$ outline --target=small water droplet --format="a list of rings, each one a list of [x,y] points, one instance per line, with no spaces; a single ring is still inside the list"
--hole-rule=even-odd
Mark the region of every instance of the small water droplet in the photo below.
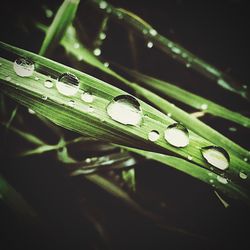
[[[173,43],[172,42],[168,42],[167,46],[170,48],[174,47],[173,46]]]
[[[75,101],[73,100],[69,100],[68,104],[70,107],[74,107],[75,105]]]
[[[229,183],[228,182],[228,180],[226,178],[219,175],[217,175],[217,179],[220,183],[225,184]]]
[[[188,56],[185,52],[183,54],[182,52],[182,57],[185,58],[189,57]]]
[[[229,127],[228,130],[232,132],[236,132],[237,130],[237,128],[235,127]]]
[[[81,46],[80,45],[79,43],[74,43],[74,45],[73,45],[75,49],[77,49]]]
[[[106,1],[101,1],[99,4],[100,9],[104,9],[107,8],[108,5]]]
[[[149,31],[150,35],[155,36],[157,35],[157,31],[154,29],[150,29]]]
[[[40,79],[37,77],[35,77],[35,80],[38,81]]]
[[[28,77],[32,76],[33,72],[34,72],[35,66],[32,60],[25,58],[19,58],[17,59],[16,59],[13,65],[14,70],[17,75],[23,77]]]
[[[157,141],[158,140],[160,136],[158,131],[154,130],[153,130],[149,132],[148,135],[148,139],[153,142]]]
[[[165,131],[164,132],[164,137],[167,142],[173,146],[178,147],[184,147],[188,145],[189,143],[189,134],[188,130],[181,124],[179,123],[175,123],[170,125],[169,125]]]
[[[223,148],[215,146],[207,146],[209,147],[204,147],[201,149],[201,153],[208,163],[217,168],[221,170],[224,170],[228,168],[229,166],[230,158],[228,154]]]
[[[208,105],[204,103],[205,104],[202,104],[200,108],[202,109],[200,110],[206,110],[208,107]]]
[[[43,100],[47,100],[48,97],[43,95],[42,98]]]
[[[128,125],[140,126],[142,122],[143,118],[143,114],[141,109],[140,104],[135,98],[129,95],[121,95],[116,97],[108,104],[108,105],[106,109],[109,116],[114,120],[118,122],[123,124]]]
[[[121,12],[117,12],[118,19],[122,19],[123,18],[123,14]]]
[[[81,94],[81,98],[84,102],[88,103],[92,103],[94,99],[94,96],[91,94],[87,92],[85,92]]]
[[[108,62],[104,62],[104,66],[107,67],[109,67],[109,63]]]
[[[102,31],[99,35],[99,37],[102,41],[103,40],[106,38],[106,34],[103,32]]]
[[[28,113],[33,114],[35,114],[35,111],[30,108],[28,108]]]
[[[171,113],[167,113],[167,116],[170,117],[173,115]]]
[[[148,30],[147,29],[143,29],[143,31],[142,31],[144,35],[148,34]]]
[[[61,74],[57,80],[56,85],[56,87],[59,93],[66,96],[72,96],[76,94],[78,92],[79,88],[80,87],[78,78],[74,75],[70,73],[66,72],[68,73],[65,73]]]
[[[153,47],[153,43],[152,42],[148,42],[147,45],[148,48],[152,48]]]
[[[246,162],[248,162],[248,158],[246,156],[243,160]]]
[[[247,179],[247,174],[242,171],[240,171],[239,174],[240,178],[243,179]]]
[[[12,80],[10,76],[6,76],[5,79],[7,81],[11,81]]]
[[[94,108],[91,106],[89,106],[87,110],[90,114],[91,113],[94,112]]]
[[[247,89],[249,87],[246,85],[242,85],[243,90],[244,89]]]
[[[177,47],[172,47],[171,51],[172,49],[172,53],[173,52],[176,54],[180,54],[181,52],[181,50]]]
[[[215,181],[212,179],[210,179],[209,182],[212,183]]]
[[[191,64],[190,63],[186,63],[186,67],[189,68],[191,67]]]
[[[189,155],[187,157],[189,161],[190,159],[190,162],[193,158],[193,157]]]
[[[101,54],[101,49],[100,48],[96,48],[95,50],[94,48],[93,54],[96,56],[100,56]]]
[[[53,11],[49,9],[46,9],[45,12],[45,14],[47,18],[51,18],[53,15]]]
[[[91,162],[91,158],[86,158],[85,161],[86,163],[90,163]]]
[[[0,66],[2,66],[2,63],[0,63]]]
[[[47,88],[52,88],[54,84],[53,84],[52,80],[48,79],[47,78],[44,82],[44,86]]]

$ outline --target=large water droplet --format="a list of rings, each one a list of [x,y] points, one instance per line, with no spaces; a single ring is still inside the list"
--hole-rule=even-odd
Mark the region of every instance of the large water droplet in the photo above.
[[[107,112],[110,117],[114,120],[118,122],[123,124],[128,125],[140,126],[142,122],[143,118],[143,114],[141,109],[140,104],[135,98],[129,95],[121,95],[116,97],[108,104],[107,108]]]
[[[87,92],[85,92],[81,94],[81,98],[84,102],[88,103],[92,103],[94,99],[94,96],[91,94]]]
[[[208,163],[217,168],[221,170],[224,170],[228,168],[229,166],[230,159],[229,155],[223,148],[215,146],[209,146],[201,149],[201,153]]]
[[[148,139],[153,142],[157,141],[158,140],[160,136],[158,131],[154,130],[153,130],[149,132],[148,135]]]
[[[74,75],[70,73],[62,73],[64,74],[60,75],[56,83],[56,87],[59,93],[66,96],[71,96],[75,95],[78,91],[80,86],[79,87],[79,82],[78,78]]]
[[[32,76],[33,73],[35,68],[33,61],[29,59],[25,58],[19,58],[17,59],[16,59],[13,65],[14,70],[17,75],[23,77],[28,77]]]
[[[179,123],[175,123],[170,125],[169,125],[165,131],[164,132],[164,137],[167,142],[173,146],[178,147],[184,147],[188,145],[189,143],[189,134],[188,130],[181,124]]]

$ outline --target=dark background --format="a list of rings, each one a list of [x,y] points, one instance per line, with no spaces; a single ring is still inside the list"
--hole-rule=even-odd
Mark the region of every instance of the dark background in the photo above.
[[[41,249],[77,249],[151,249],[249,249],[249,207],[242,203],[223,196],[230,206],[225,209],[211,188],[204,184],[172,169],[150,161],[143,161],[136,166],[137,186],[136,199],[146,208],[164,217],[166,222],[173,226],[183,228],[188,232],[206,236],[206,241],[156,227],[152,222],[128,207],[93,184],[80,177],[70,178],[52,154],[20,159],[14,158],[11,153],[23,147],[22,141],[11,135],[5,140],[1,131],[1,171],[6,178],[23,196],[40,216],[43,225],[35,226],[19,220],[0,199],[1,249],[20,249],[24,248]],[[229,74],[241,83],[249,86],[249,62],[250,50],[248,1],[138,1],[120,1],[109,1],[116,6],[130,10],[152,25],[156,30]],[[249,105],[236,95],[225,91],[212,82],[168,58],[155,48],[147,49],[145,41],[135,35],[137,62],[133,61],[126,28],[112,21],[109,27],[106,39],[102,47],[103,59],[117,62],[130,67],[134,67],[145,73],[174,83],[186,89],[215,101],[236,111],[249,115]],[[53,20],[45,17],[44,10],[45,6],[56,12],[62,1],[9,1],[1,3],[0,18],[0,34],[3,41],[38,53],[44,35],[34,27],[34,22],[38,21],[48,25]],[[101,14],[93,9],[86,1],[82,1],[77,15],[76,26],[82,23],[88,37],[85,42],[91,47],[102,18]],[[207,115],[203,120],[244,147],[249,148],[249,131],[235,124]],[[27,128],[51,140],[51,136],[31,115],[25,117],[29,123]],[[74,67],[79,67],[66,58],[63,48],[58,47],[50,57]],[[107,81],[113,80],[85,64],[81,69]],[[93,218],[100,223],[104,231],[106,243],[101,240],[93,222]],[[232,132],[227,129],[232,126],[237,128],[237,132]],[[10,110],[14,105],[13,101],[8,101]],[[181,106],[189,111],[193,111],[189,108]],[[84,36],[79,34],[83,41]],[[24,113],[24,108],[19,111]]]

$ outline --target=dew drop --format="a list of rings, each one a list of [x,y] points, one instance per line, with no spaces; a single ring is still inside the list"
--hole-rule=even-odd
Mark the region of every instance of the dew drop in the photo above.
[[[97,48],[95,50],[94,48],[93,54],[96,56],[100,56],[101,54],[101,49]]]
[[[80,87],[78,78],[74,75],[70,73],[66,72],[68,73],[65,73],[61,74],[57,80],[56,85],[56,87],[59,93],[66,96],[72,96],[76,94],[78,92],[79,88]]]
[[[248,158],[246,156],[243,160],[246,162],[248,162]]]
[[[153,142],[157,141],[158,140],[160,136],[158,131],[154,130],[153,130],[149,132],[148,135],[148,139]]]
[[[102,41],[103,40],[106,38],[106,34],[103,32],[102,31],[99,35],[99,37]]]
[[[155,36],[157,35],[157,31],[154,29],[150,29],[149,31],[150,35]]]
[[[207,110],[208,106],[208,105],[204,103],[205,104],[202,104],[200,108],[202,109],[200,110]]]
[[[167,116],[170,117],[173,115],[171,113],[167,113]]]
[[[123,14],[121,12],[117,12],[118,19],[122,19],[123,18]]]
[[[173,52],[176,54],[180,54],[181,52],[181,50],[177,47],[172,47],[171,51],[172,49],[172,53]]]
[[[188,145],[189,143],[189,133],[187,129],[182,125],[179,123],[170,124],[164,132],[164,137],[167,142],[173,146],[178,147],[184,147]]]
[[[33,114],[35,114],[35,111],[30,108],[28,108],[28,113]]]
[[[43,95],[42,98],[43,100],[47,100],[48,97]]]
[[[53,15],[53,11],[49,9],[46,9],[45,12],[45,14],[47,18],[51,18]]]
[[[5,79],[7,81],[11,81],[11,77],[10,76],[6,76]]]
[[[212,183],[215,181],[212,179],[210,179],[209,182]]]
[[[142,33],[145,35],[148,34],[148,30],[147,29],[143,29]]]
[[[143,118],[143,114],[141,109],[140,104],[135,98],[129,95],[121,95],[116,97],[115,97],[108,105],[106,109],[109,116],[114,120],[118,122],[123,124],[128,125],[140,126],[142,122]]]
[[[186,63],[186,67],[189,68],[191,67],[191,64],[190,63]]]
[[[33,61],[29,59],[25,58],[19,58],[17,59],[16,59],[13,65],[14,70],[17,75],[23,77],[28,77],[32,76],[33,73],[35,68]]]
[[[85,92],[81,94],[81,98],[84,102],[88,103],[92,103],[94,99],[94,96],[91,94],[87,92]]]
[[[109,63],[108,62],[104,62],[104,66],[107,67],[109,67]]]
[[[232,132],[236,132],[237,130],[237,128],[233,127],[229,127],[228,130]]]
[[[107,8],[108,5],[106,1],[101,1],[99,5],[100,9],[104,9]]]
[[[240,178],[243,179],[247,179],[247,174],[242,171],[240,171],[239,174]]]
[[[174,47],[173,46],[173,43],[171,42],[170,42],[166,45],[170,48]]]
[[[246,85],[242,85],[243,90],[244,89],[247,89],[249,87]]]
[[[219,175],[217,175],[217,179],[220,183],[225,184],[229,183],[227,182],[229,181],[225,178]]]
[[[52,88],[54,84],[53,84],[52,80],[48,79],[44,81],[44,86],[47,88]]]
[[[37,77],[35,77],[35,80],[38,81],[40,79]]]
[[[224,170],[228,168],[229,166],[230,158],[228,154],[223,148],[215,146],[210,146],[206,147],[201,148],[201,152],[206,161],[213,166],[221,170]]]
[[[2,63],[0,63],[0,66],[2,66]]]
[[[183,54],[182,52],[182,57],[185,58],[189,57],[188,56],[185,52]]]
[[[193,158],[193,157],[189,155],[187,157],[189,161],[190,159],[190,162]]]
[[[80,45],[79,43],[74,43],[74,45],[73,45],[75,49],[77,49],[81,46]]]
[[[148,48],[152,48],[153,47],[153,43],[152,42],[148,42],[147,45]]]
[[[68,104],[70,107],[74,107],[75,105],[75,101],[73,100],[69,100]]]

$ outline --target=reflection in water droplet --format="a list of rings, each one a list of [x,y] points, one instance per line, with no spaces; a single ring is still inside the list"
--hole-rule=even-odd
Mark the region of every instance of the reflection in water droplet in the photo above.
[[[147,45],[148,48],[152,48],[153,47],[153,43],[152,42],[148,42]]]
[[[44,81],[44,86],[47,88],[52,88],[54,84],[53,84],[52,80],[48,79]]]
[[[230,158],[228,154],[223,148],[215,146],[209,146],[201,149],[201,153],[208,163],[217,168],[221,170],[224,170],[228,168],[229,166]]]
[[[149,31],[150,35],[155,36],[157,35],[157,31],[154,29],[150,29]]]
[[[70,107],[74,107],[75,105],[75,101],[73,100],[69,100],[68,104]]]
[[[10,76],[6,76],[5,79],[7,81],[11,81],[11,77]]]
[[[71,96],[75,95],[78,91],[80,86],[79,87],[79,82],[78,78],[74,75],[70,73],[64,73],[58,77],[56,84],[56,87],[59,93],[66,96]]]
[[[104,62],[104,66],[107,67],[109,67],[109,63],[108,62]]]
[[[47,100],[48,97],[43,95],[42,98],[43,100]]]
[[[108,105],[106,109],[109,116],[114,120],[118,122],[123,124],[128,125],[140,126],[142,122],[143,118],[143,114],[141,109],[140,104],[135,98],[129,95],[121,95],[116,97],[108,104]]]
[[[107,2],[106,1],[102,1],[99,3],[99,7],[102,9],[108,8],[107,7]]]
[[[217,179],[220,183],[225,184],[229,183],[227,182],[229,181],[225,178],[219,175],[217,175]]]
[[[173,146],[178,147],[184,147],[188,145],[189,143],[189,133],[187,129],[182,125],[179,123],[170,124],[164,132],[164,137],[167,142]]]
[[[153,130],[149,132],[148,135],[148,139],[153,142],[157,141],[158,140],[160,136],[158,131],[154,130]]]
[[[13,65],[14,70],[17,75],[23,77],[28,77],[32,76],[33,73],[35,68],[33,61],[29,60],[31,59],[23,58],[20,58],[16,59]]]
[[[100,56],[101,54],[101,49],[100,48],[96,48],[95,50],[94,48],[93,54],[96,56]]]
[[[247,179],[247,174],[242,171],[240,171],[239,174],[240,178],[243,179]]]
[[[99,37],[102,41],[103,40],[106,38],[106,34],[103,32],[102,31],[99,35]]]
[[[202,109],[200,110],[205,110],[209,107],[208,106],[207,104],[202,104],[200,108]]]
[[[81,94],[81,98],[84,102],[91,103],[93,102],[94,98],[95,97],[91,94],[87,92],[85,92]]]

